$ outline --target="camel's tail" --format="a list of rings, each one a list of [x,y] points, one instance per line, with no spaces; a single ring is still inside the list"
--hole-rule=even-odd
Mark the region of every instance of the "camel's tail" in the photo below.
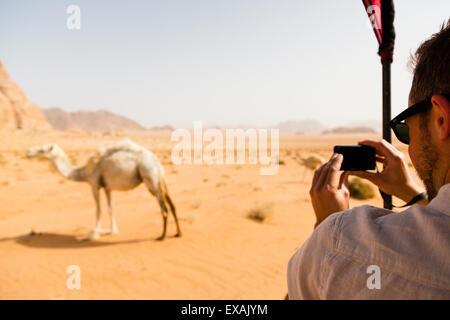
[[[165,193],[165,199],[169,205],[173,214],[177,213],[176,212],[175,206],[174,205],[169,195],[167,194],[169,193]]]

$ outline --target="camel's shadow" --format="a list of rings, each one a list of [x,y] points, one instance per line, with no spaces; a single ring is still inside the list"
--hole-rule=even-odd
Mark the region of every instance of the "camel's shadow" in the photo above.
[[[100,240],[87,241],[79,238],[81,236],[66,234],[48,233],[44,232],[32,233],[11,237],[1,238],[0,242],[9,241],[14,241],[19,244],[29,247],[34,248],[66,249],[72,248],[77,249],[109,246],[123,244],[129,244],[152,241],[159,241],[156,239],[152,238],[117,241],[104,241]]]

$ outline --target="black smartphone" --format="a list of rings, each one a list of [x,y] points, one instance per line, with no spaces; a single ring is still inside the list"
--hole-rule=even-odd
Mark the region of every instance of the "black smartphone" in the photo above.
[[[375,148],[369,146],[355,145],[339,145],[334,147],[334,153],[339,153],[343,155],[343,162],[341,166],[340,170],[349,171],[357,171],[374,170],[376,167],[375,152]]]

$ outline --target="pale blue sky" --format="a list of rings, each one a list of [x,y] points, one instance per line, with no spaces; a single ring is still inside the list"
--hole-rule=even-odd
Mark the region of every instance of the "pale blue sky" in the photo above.
[[[147,126],[170,124],[177,126],[191,126],[194,120],[201,120],[206,124],[235,125],[239,124],[272,125],[280,121],[312,118],[333,126],[359,120],[381,119],[381,66],[377,52],[378,46],[361,1],[239,0],[194,0],[124,1],[0,0],[0,58],[11,75],[33,102],[44,108],[58,106],[68,111],[106,109],[132,118]],[[392,109],[393,116],[406,107],[411,78],[406,66],[410,52],[439,28],[440,24],[450,16],[450,1],[397,0],[395,24],[397,32],[396,48],[392,70]],[[66,28],[67,8],[71,3],[81,7],[81,30],[70,31]]]

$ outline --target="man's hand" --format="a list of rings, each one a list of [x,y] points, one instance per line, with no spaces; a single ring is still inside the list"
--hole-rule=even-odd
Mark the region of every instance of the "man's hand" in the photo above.
[[[343,161],[343,156],[340,154],[333,154],[330,160],[315,171],[310,192],[312,203],[316,216],[316,222],[315,227],[328,217],[330,215],[336,212],[347,210],[349,207],[348,172],[339,173],[340,168]]]
[[[375,173],[366,171],[352,171],[350,174],[369,180],[380,188],[384,192],[395,196],[408,203],[415,196],[423,191],[423,189],[415,183],[410,173],[405,156],[392,145],[384,140],[379,141],[371,140],[360,141],[359,144],[374,147],[376,150],[376,161],[383,163],[384,167],[383,171],[379,173]],[[418,203],[426,204],[427,200],[426,199]]]

